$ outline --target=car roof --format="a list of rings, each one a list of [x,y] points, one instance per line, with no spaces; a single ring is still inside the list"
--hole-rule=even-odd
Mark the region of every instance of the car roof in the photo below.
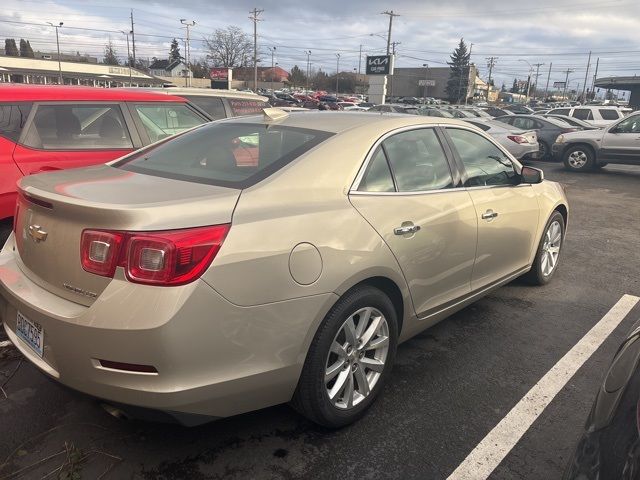
[[[0,101],[57,101],[61,100],[72,101],[121,101],[186,102],[184,98],[172,95],[160,95],[140,89],[108,88],[102,88],[78,86],[40,85],[11,84],[0,85]]]
[[[142,89],[145,91],[169,95],[202,96],[234,98],[252,100],[258,100],[267,101],[266,97],[250,92],[244,92],[233,90],[203,88],[183,87],[178,87],[156,88],[151,87]]]
[[[279,125],[323,131],[335,133],[339,133],[358,128],[365,128],[369,127],[382,130],[381,132],[405,126],[423,125],[428,126],[433,126],[441,124],[447,124],[468,127],[468,123],[460,120],[440,117],[432,117],[394,113],[346,111],[338,112],[313,110],[308,112],[291,113],[277,120],[265,120],[267,116],[252,116],[236,117],[221,121],[233,123],[273,123]],[[275,108],[271,110],[279,110]]]

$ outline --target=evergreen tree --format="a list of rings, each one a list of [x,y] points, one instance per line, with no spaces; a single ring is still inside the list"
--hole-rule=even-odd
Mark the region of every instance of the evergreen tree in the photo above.
[[[304,72],[295,64],[291,70],[290,74],[288,78],[288,82],[295,87],[296,86],[300,86],[305,85],[306,81],[306,76]]]
[[[104,64],[111,65],[119,65],[120,63],[117,57],[117,53],[110,39],[105,46],[105,51],[103,61]]]
[[[514,78],[513,84],[511,89],[510,92],[513,93],[519,93],[519,87],[517,78]]]
[[[171,42],[169,56],[169,60],[171,63],[178,60],[181,60],[182,58],[178,41],[175,37]]]
[[[470,61],[470,54],[463,39],[461,38],[458,46],[450,57],[451,61],[447,62],[450,68],[449,77],[446,89],[449,101],[453,103],[463,103],[467,93],[469,81]]]
[[[504,82],[503,81],[501,88],[501,92],[507,92],[506,86]]]
[[[20,39],[19,46],[20,44],[19,52],[20,50],[20,56],[23,57],[27,57],[34,58],[34,53],[32,48],[30,45],[29,41],[25,41],[24,39]]]
[[[19,56],[19,51],[15,41],[15,39],[5,39],[5,55],[8,56]]]

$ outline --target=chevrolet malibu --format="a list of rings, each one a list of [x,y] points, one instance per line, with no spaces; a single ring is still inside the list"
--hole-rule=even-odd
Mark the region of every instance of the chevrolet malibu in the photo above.
[[[568,205],[561,185],[544,180],[541,170],[522,166],[481,130],[455,119],[363,113],[291,113],[266,108],[263,115],[216,122],[195,128],[104,165],[22,178],[14,228],[0,255],[0,312],[9,338],[23,354],[45,374],[122,411],[160,412],[188,425],[287,402],[315,422],[332,428],[357,420],[373,402],[391,376],[397,345],[498,287],[522,275],[532,284],[547,284],[557,270],[567,223]]]

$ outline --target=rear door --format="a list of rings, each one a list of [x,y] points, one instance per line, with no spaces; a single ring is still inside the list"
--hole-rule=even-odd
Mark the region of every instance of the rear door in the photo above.
[[[447,127],[446,132],[460,166],[464,172],[462,181],[474,204],[478,223],[477,252],[470,286],[474,291],[503,280],[527,266],[536,243],[539,209],[537,197],[531,185],[520,183],[520,177],[508,155],[495,144],[480,134],[470,130],[456,127]]]
[[[107,162],[128,153],[142,145],[128,112],[124,111],[120,102],[42,102],[34,105],[14,152],[14,160],[24,175],[28,175],[45,171],[80,167]]]
[[[456,170],[452,171],[448,155],[444,152],[450,152],[440,133],[433,128],[421,128],[401,131],[384,137],[374,149],[365,171],[355,190],[350,193],[350,201],[385,241],[395,256],[406,278],[416,312],[422,316],[469,293],[471,276],[475,256],[477,221],[474,207],[468,192],[460,188]]]
[[[633,115],[621,121],[607,130],[603,137],[601,151],[601,159],[608,160],[621,163],[640,164],[640,115]]]

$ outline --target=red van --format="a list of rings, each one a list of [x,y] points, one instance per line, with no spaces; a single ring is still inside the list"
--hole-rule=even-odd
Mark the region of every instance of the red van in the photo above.
[[[131,151],[210,120],[208,116],[185,99],[178,96],[135,90],[61,86],[21,85],[0,85],[0,249],[11,230],[16,200],[16,182],[23,176],[46,171],[79,167],[102,163],[115,159]]]

